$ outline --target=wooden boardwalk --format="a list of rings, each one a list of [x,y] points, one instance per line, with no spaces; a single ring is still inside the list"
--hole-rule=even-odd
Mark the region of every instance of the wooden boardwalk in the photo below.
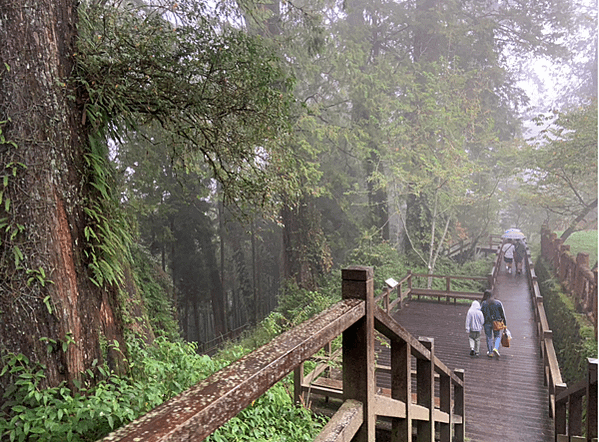
[[[486,340],[483,332],[481,338],[481,356],[477,358],[469,356],[468,336],[465,330],[465,318],[469,305],[410,301],[404,308],[393,313],[394,318],[415,337],[434,337],[434,352],[451,369],[460,368],[465,370],[466,396],[466,440],[472,442],[491,442],[497,440],[504,442],[553,442],[553,422],[549,415],[547,391],[543,384],[543,365],[540,357],[530,296],[525,275],[508,274],[502,269],[496,284],[495,295],[504,305],[508,326],[513,336],[511,347],[502,349],[500,358],[489,358],[486,354]],[[386,355],[380,353],[379,361],[385,365]]]

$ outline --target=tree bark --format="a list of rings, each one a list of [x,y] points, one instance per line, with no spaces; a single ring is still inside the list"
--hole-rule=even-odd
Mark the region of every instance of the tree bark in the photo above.
[[[73,0],[0,0],[0,122],[0,129],[8,143],[0,144],[0,174],[5,176],[0,216],[10,227],[8,231],[2,228],[0,250],[0,345],[3,352],[23,353],[32,360],[46,365],[46,381],[48,385],[56,385],[65,380],[72,386],[75,379],[96,360],[103,362],[104,356],[100,346],[100,337],[111,343],[116,340],[122,344],[122,327],[117,310],[116,293],[97,287],[90,282],[84,254],[86,241],[83,233],[88,221],[83,211],[84,198],[91,192],[86,183],[84,154],[89,149],[87,128],[82,124],[83,108],[68,96],[77,97],[78,92],[69,81],[74,65],[77,16],[77,2]],[[50,338],[58,343],[50,353],[40,338]],[[61,343],[69,343],[67,351],[63,352]]]

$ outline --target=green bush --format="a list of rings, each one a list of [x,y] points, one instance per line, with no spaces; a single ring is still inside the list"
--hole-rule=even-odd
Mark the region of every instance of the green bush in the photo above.
[[[540,288],[549,325],[553,332],[553,340],[563,379],[569,386],[586,377],[587,369],[587,358],[597,358],[597,342],[594,336],[594,330],[592,325],[585,316],[576,312],[572,301],[561,289],[560,284],[551,276],[550,265],[540,258],[535,266]]]
[[[0,414],[0,436],[2,440],[19,441],[94,441],[143,414],[221,368],[225,364],[197,354],[195,344],[173,343],[163,338],[157,338],[152,346],[145,347],[141,340],[131,339],[129,344],[130,364],[131,369],[129,375],[120,377],[100,366],[86,372],[87,382],[80,384],[77,391],[72,391],[65,384],[52,388],[41,388],[44,378],[44,367],[31,362],[23,355],[5,354],[2,359],[2,376],[9,376],[12,387],[5,394],[6,401]],[[91,379],[101,377],[92,387]]]
[[[314,415],[307,409],[293,404],[292,396],[288,390],[287,381],[282,381],[269,390],[257,400],[216,431],[206,440],[212,442],[251,441],[287,442],[312,441],[325,425],[325,420]]]

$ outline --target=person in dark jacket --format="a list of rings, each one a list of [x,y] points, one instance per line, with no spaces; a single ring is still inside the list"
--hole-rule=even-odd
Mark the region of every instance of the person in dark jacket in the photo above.
[[[507,323],[503,306],[501,302],[495,298],[490,291],[486,291],[484,296],[488,298],[483,301],[481,308],[484,318],[484,326],[487,342],[488,351],[487,354],[489,357],[500,356],[499,349],[501,342],[501,336],[504,329],[494,330],[494,321],[503,321],[503,328],[507,327]]]
[[[523,267],[523,263],[526,256],[526,246],[522,240],[517,239],[515,245],[514,254],[513,256],[516,268],[516,273],[521,275]]]

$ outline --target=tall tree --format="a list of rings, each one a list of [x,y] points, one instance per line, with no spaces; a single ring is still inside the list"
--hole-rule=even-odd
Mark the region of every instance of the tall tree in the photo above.
[[[591,104],[559,114],[558,118],[548,127],[542,131],[536,143],[528,147],[526,168],[523,172],[523,190],[521,197],[524,201],[539,206],[552,213],[558,215],[561,222],[566,221],[567,227],[561,236],[565,241],[577,228],[584,228],[588,215],[594,213],[593,218],[596,222],[598,180],[597,175],[597,150],[598,140],[597,101],[593,100]]]
[[[170,18],[177,17],[177,27],[170,26],[160,15],[164,8],[143,11],[114,6],[108,2],[91,6],[66,0],[51,1],[1,0],[0,5],[0,115],[2,134],[0,152],[3,174],[0,257],[2,270],[0,339],[2,351],[21,352],[47,367],[46,382],[52,385],[75,379],[96,360],[104,360],[100,339],[123,341],[123,330],[117,297],[127,257],[127,234],[116,206],[118,199],[111,191],[107,136],[118,137],[120,127],[133,127],[144,121],[157,121],[170,135],[170,144],[176,152],[190,151],[199,154],[215,178],[221,181],[229,199],[262,195],[258,204],[265,204],[271,188],[290,184],[280,180],[272,168],[285,166],[286,152],[280,138],[288,127],[289,95],[276,86],[289,83],[276,56],[255,40],[234,29],[209,20],[183,2],[170,4]],[[69,346],[65,351],[47,352],[40,338],[49,338]]]

